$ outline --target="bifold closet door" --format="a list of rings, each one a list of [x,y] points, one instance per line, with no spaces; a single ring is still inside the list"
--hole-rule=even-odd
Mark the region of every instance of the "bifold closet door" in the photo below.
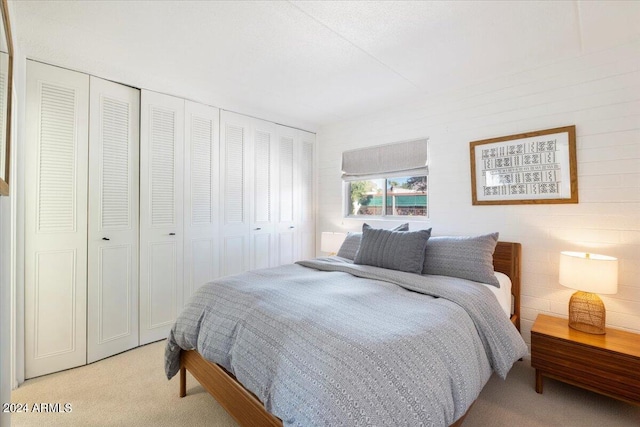
[[[90,84],[89,193],[88,246],[88,310],[87,359],[89,363],[138,346],[138,290],[139,186],[139,124],[140,90],[97,78],[91,76]]]
[[[220,138],[221,146],[221,211],[222,217],[221,230],[222,244],[220,248],[222,275],[225,276],[240,273],[250,269],[250,221],[249,206],[251,202],[250,194],[251,170],[251,118],[222,110]]]
[[[192,102],[185,101],[185,135],[184,214],[184,279],[183,283],[184,303],[201,286],[219,276],[219,125],[219,109]]]
[[[314,179],[315,162],[314,160],[315,134],[279,125],[277,129],[278,170],[277,191],[278,208],[277,223],[277,265],[289,264],[301,259],[309,259],[315,257],[315,202]]]
[[[183,260],[183,188],[184,116],[184,100],[166,95],[143,90],[141,94],[140,165],[140,344],[145,344],[166,338],[182,304]]]
[[[89,76],[79,73],[27,60],[25,171],[25,376],[30,378],[86,364],[87,258],[87,215]]]
[[[297,228],[299,224],[299,191],[299,170],[297,160],[297,133],[295,129],[282,126],[278,126],[278,140],[277,144],[278,156],[278,183],[277,187],[278,201],[278,215],[276,229],[277,237],[277,265],[290,264],[299,259],[299,248]]]
[[[251,133],[252,139],[252,161],[250,167],[252,173],[250,212],[250,270],[276,266],[275,212],[277,196],[276,184],[277,178],[275,174],[277,169],[277,150],[276,124],[258,119],[252,119]]]
[[[316,257],[315,222],[315,190],[314,160],[315,134],[298,130],[300,151],[297,163],[299,172],[298,174],[299,178],[299,240],[300,244],[299,259],[310,259]]]

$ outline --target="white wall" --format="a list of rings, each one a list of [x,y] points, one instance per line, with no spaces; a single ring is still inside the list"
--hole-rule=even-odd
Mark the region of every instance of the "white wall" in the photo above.
[[[569,298],[573,291],[558,284],[558,260],[560,250],[585,250],[619,257],[619,292],[615,295],[602,297],[607,306],[607,325],[640,332],[640,40],[629,44],[547,65],[530,64],[530,71],[445,94],[427,96],[423,101],[321,128],[317,136],[319,153],[318,232],[359,229],[363,221],[342,219],[341,152],[345,150],[421,137],[430,137],[429,195],[430,215],[429,221],[411,223],[411,229],[433,227],[433,235],[484,233],[499,231],[501,240],[521,242],[523,246],[522,331],[525,341],[530,342],[530,329],[538,312],[567,316]],[[576,124],[580,204],[540,205],[471,206],[469,141]]]

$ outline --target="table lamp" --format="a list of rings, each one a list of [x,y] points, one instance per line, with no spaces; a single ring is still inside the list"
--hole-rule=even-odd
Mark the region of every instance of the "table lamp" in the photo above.
[[[618,262],[617,258],[602,255],[579,252],[561,252],[560,261],[559,283],[563,286],[578,290],[571,297],[569,304],[569,326],[574,329],[593,334],[605,334],[605,325],[606,313],[604,304],[596,293],[607,294],[613,294],[617,293],[618,275]]]
[[[346,237],[346,233],[334,232],[322,232],[321,237],[321,251],[327,252],[331,255],[335,255],[339,250]]]

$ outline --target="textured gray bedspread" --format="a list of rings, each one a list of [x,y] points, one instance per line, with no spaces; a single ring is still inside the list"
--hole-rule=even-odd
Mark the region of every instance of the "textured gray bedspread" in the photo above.
[[[200,288],[181,313],[168,338],[165,355],[165,371],[169,379],[179,371],[179,351],[196,349],[204,358],[223,366],[263,402],[267,410],[283,420],[284,425],[311,426],[366,425],[387,426],[450,425],[466,412],[494,370],[504,379],[513,362],[527,354],[527,347],[489,290],[473,282],[442,276],[424,276],[353,264],[335,256],[221,278]]]

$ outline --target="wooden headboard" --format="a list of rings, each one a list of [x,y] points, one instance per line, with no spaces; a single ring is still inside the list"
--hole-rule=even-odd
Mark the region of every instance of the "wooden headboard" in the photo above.
[[[498,242],[494,252],[493,258],[494,270],[505,274],[512,280],[512,293],[514,300],[514,312],[511,319],[516,328],[520,331],[520,289],[521,283],[520,279],[521,269],[521,244],[510,242]]]

